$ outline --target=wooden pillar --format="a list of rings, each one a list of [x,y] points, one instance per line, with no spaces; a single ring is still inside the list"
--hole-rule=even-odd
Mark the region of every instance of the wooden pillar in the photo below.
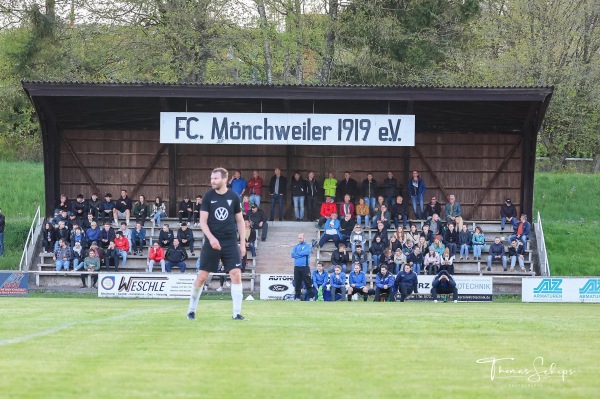
[[[534,185],[534,180],[536,153],[537,132],[535,130],[536,113],[538,108],[536,103],[531,103],[529,111],[524,126],[522,146],[522,155],[521,178],[520,193],[521,207],[520,212],[528,215],[528,220],[533,223],[533,207]]]
[[[55,203],[60,195],[60,172],[61,150],[61,137],[62,133],[57,125],[56,120],[53,114],[49,109],[45,98],[38,98],[38,101],[33,101],[34,106],[40,122],[44,152],[44,159],[45,201],[45,208],[41,212],[45,212],[45,216],[53,216]]]

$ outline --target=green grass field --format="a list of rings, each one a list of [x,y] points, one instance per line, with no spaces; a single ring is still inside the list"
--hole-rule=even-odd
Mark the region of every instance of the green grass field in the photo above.
[[[598,306],[590,304],[453,303],[335,303],[264,301],[245,302],[243,313],[250,322],[231,321],[231,301],[202,300],[196,321],[185,320],[187,301],[99,299],[87,296],[78,298],[39,294],[26,298],[2,298],[0,312],[0,397],[7,398],[399,398],[502,398],[597,397],[600,381],[597,377]],[[505,379],[498,369],[533,369],[535,358],[542,356],[544,364],[537,363],[538,373],[551,370],[551,362],[556,364],[553,376],[536,381],[534,374]],[[491,364],[477,364],[477,359],[492,358],[515,358],[496,364],[495,380],[491,381]],[[560,369],[571,371],[562,379],[558,373]]]

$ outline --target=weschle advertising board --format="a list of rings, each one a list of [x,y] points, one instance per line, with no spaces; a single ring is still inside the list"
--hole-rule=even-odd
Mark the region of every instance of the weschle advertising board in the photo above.
[[[149,273],[144,274],[114,273],[99,273],[98,286],[98,297],[138,298],[167,299],[180,299],[189,298],[196,275],[192,274]]]

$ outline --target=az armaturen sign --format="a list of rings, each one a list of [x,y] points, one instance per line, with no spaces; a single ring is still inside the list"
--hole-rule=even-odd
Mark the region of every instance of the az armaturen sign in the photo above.
[[[300,145],[395,146],[414,146],[415,138],[415,115],[300,114],[276,114],[268,113],[262,114],[240,113],[192,113],[162,112],[161,116],[160,143],[185,144],[251,144]]]

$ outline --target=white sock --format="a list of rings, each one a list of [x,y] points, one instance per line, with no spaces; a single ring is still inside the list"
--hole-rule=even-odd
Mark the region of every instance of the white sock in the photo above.
[[[243,285],[241,284],[232,284],[231,287],[231,294],[233,305],[233,317],[234,317],[241,313],[241,310],[243,298]]]
[[[195,312],[202,292],[202,287],[198,288],[197,289],[194,285],[191,293],[189,305],[188,312]]]

